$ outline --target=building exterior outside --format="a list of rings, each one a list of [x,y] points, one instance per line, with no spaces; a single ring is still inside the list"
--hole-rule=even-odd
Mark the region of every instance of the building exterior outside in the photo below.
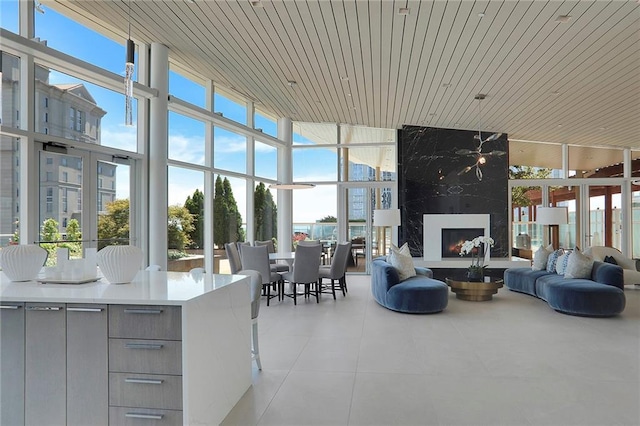
[[[100,121],[107,112],[98,106],[86,87],[82,83],[60,84],[49,84],[50,70],[41,66],[35,66],[35,127],[38,133],[94,144],[100,144]],[[82,225],[82,198],[83,166],[81,157],[58,152],[46,151],[47,136],[43,136],[42,141],[45,145],[45,150],[40,152],[39,164],[40,200],[40,223],[52,217],[58,224],[60,233],[64,238],[69,220],[76,219]],[[0,176],[2,180],[0,191],[0,246],[11,242],[14,234],[18,229],[19,203],[19,139],[3,135],[0,139]],[[2,87],[1,91],[2,111],[2,125],[14,128],[20,127],[20,63],[17,57],[2,53]],[[98,201],[99,212],[103,212],[107,202],[115,200],[115,164],[101,162],[98,168]]]

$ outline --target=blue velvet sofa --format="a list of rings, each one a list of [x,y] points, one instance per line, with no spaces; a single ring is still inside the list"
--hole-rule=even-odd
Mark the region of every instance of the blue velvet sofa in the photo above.
[[[511,268],[506,270],[504,274],[504,285],[511,290],[528,294],[539,298],[547,302],[552,309],[562,313],[581,316],[605,317],[617,315],[624,310],[626,302],[624,291],[623,271],[621,267],[607,263],[595,261],[591,273],[591,279],[568,279],[559,274],[525,268]]]
[[[417,275],[400,282],[397,270],[383,257],[372,260],[372,266],[371,287],[374,298],[381,305],[391,310],[407,313],[435,313],[444,310],[448,303],[448,286],[443,282],[433,279],[432,271],[427,268],[415,267]]]

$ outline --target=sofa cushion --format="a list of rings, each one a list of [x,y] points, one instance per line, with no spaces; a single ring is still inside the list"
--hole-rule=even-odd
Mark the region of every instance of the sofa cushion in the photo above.
[[[387,292],[385,307],[394,310],[407,313],[433,313],[442,311],[448,305],[448,286],[443,282],[422,276],[415,276],[405,280],[394,286]]]
[[[564,278],[577,278],[590,279],[594,261],[589,257],[585,255],[576,248],[569,257],[566,269],[564,273]]]
[[[623,270],[620,266],[602,262],[594,261],[590,279],[598,283],[616,287],[624,291],[624,279]]]
[[[401,282],[416,275],[412,255],[411,257],[407,242],[400,248],[392,245],[390,249],[390,254],[388,257],[388,262],[398,270],[398,274]]]
[[[556,264],[559,257],[560,256],[564,253],[563,250],[559,249],[551,253],[548,257],[546,271],[552,273],[556,273]]]
[[[504,271],[504,285],[511,290],[520,292],[536,296],[535,282],[540,276],[551,275],[545,270],[532,270],[528,268],[510,268]]]
[[[546,270],[547,263],[549,255],[554,251],[551,245],[546,247],[540,246],[538,250],[534,253],[532,266],[531,269],[534,270]]]
[[[626,302],[624,291],[613,286],[602,285],[591,280],[583,279],[564,279],[562,283],[558,282],[549,283],[547,291],[547,301],[550,307],[563,313],[582,316],[592,316],[603,317],[616,315],[620,313],[624,310]]]
[[[549,290],[552,285],[562,285],[568,281],[563,275],[553,274],[549,274],[541,277],[535,282],[535,289],[537,297],[538,297],[545,301],[548,301],[549,295]]]

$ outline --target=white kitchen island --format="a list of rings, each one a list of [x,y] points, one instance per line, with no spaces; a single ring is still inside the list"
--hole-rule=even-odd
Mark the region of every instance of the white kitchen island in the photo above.
[[[204,274],[194,278],[189,273],[140,271],[132,283],[115,285],[103,279],[89,284],[43,284],[36,282],[11,282],[0,272],[0,424],[174,424],[205,425],[219,424],[251,385],[251,363],[250,336],[251,330],[249,280],[245,276]]]

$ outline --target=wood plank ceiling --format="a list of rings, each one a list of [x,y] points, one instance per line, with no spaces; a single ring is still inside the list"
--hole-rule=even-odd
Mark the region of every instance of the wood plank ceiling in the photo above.
[[[560,1],[469,0],[439,1],[309,0],[305,1],[233,0],[156,0],[130,2],[132,38],[139,43],[161,42],[169,47],[171,63],[188,65],[196,77],[209,79],[255,101],[260,109],[276,117],[290,117],[299,122],[333,122],[390,129],[414,125],[507,132],[511,140],[555,142],[591,146],[640,148],[640,3],[634,0]],[[48,0],[45,4],[123,43],[127,31],[128,1]],[[488,95],[480,107],[474,96],[479,92]]]

